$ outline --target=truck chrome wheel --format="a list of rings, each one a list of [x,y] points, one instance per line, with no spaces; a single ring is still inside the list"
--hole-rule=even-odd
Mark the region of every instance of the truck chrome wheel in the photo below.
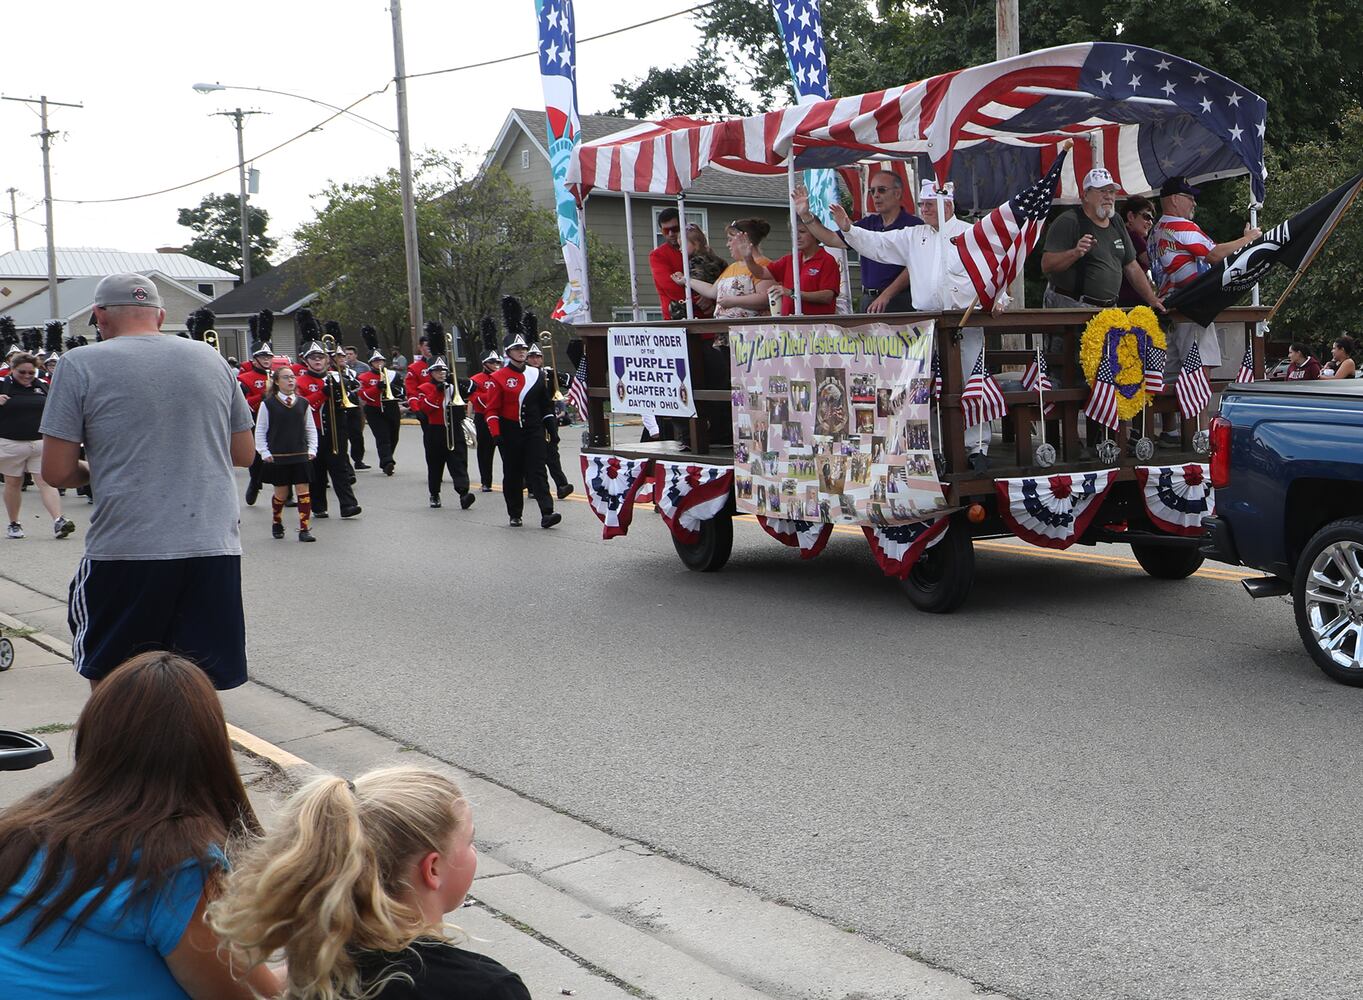
[[[1321,652],[1342,669],[1363,670],[1363,544],[1343,539],[1327,546],[1314,558],[1307,576],[1304,604],[1310,631]]]

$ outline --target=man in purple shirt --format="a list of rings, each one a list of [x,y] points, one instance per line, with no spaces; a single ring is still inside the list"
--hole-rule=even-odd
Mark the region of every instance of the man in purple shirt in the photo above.
[[[864,313],[903,312],[912,311],[908,270],[902,266],[885,263],[861,256],[860,269],[862,287],[861,308]],[[889,171],[881,171],[871,175],[869,188],[875,213],[864,216],[852,225],[874,233],[902,229],[923,224],[923,220],[911,214],[902,207],[902,182],[897,175]]]

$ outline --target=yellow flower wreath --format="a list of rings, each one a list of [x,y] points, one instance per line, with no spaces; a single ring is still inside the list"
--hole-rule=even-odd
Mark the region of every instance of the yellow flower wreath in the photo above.
[[[1118,308],[1108,308],[1101,311],[1088,323],[1081,338],[1080,360],[1087,382],[1093,386],[1097,369],[1109,343],[1115,341],[1114,359],[1116,366],[1114,380],[1118,388],[1116,399],[1119,419],[1128,420],[1140,412],[1149,402],[1144,386],[1144,363],[1140,343],[1143,339],[1162,349],[1166,348],[1165,336],[1153,311],[1147,306],[1137,306],[1128,313]]]

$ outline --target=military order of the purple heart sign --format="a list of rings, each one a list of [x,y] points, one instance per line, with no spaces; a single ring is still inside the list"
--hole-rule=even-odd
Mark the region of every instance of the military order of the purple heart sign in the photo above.
[[[738,511],[791,520],[884,525],[924,520],[946,508],[934,461],[931,422],[933,322],[910,325],[875,324],[851,329],[831,324],[784,323],[730,328],[736,501]]]
[[[664,328],[611,328],[607,331],[612,412],[649,413],[662,417],[691,417],[696,415],[685,330]]]

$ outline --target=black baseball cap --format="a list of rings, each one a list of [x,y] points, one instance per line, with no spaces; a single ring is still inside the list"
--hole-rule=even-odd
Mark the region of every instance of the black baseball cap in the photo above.
[[[1196,198],[1200,195],[1200,189],[1189,184],[1185,176],[1169,177],[1161,187],[1160,197],[1183,194]]]

